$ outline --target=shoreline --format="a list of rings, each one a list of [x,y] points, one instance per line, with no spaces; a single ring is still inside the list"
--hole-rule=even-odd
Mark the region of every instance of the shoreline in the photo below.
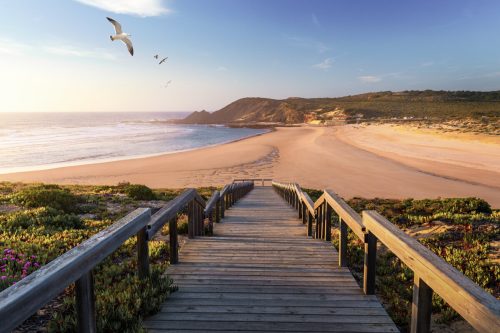
[[[267,134],[275,130],[274,128],[269,128],[266,132],[249,135],[239,138],[209,145],[179,150],[149,154],[124,156],[113,158],[108,158],[92,160],[83,160],[72,162],[61,162],[35,166],[10,168],[14,170],[7,171],[3,171],[0,168],[0,176],[5,175],[29,172],[34,172],[70,167],[76,167],[88,165],[99,164],[111,162],[124,161],[146,158],[154,157],[179,153],[193,151],[206,148],[220,146],[262,135]]]
[[[54,169],[0,175],[0,181],[41,182],[63,184],[111,185],[126,181],[143,184],[153,188],[180,188],[224,185],[236,178],[271,178],[282,181],[294,181],[307,188],[323,189],[328,188],[345,198],[359,197],[372,198],[413,198],[418,199],[444,197],[477,197],[485,199],[495,208],[500,208],[500,170],[500,145],[466,140],[451,140],[436,136],[426,142],[426,135],[374,125],[361,128],[351,125],[332,127],[301,126],[297,127],[278,127],[273,131],[223,144],[157,156],[58,168]]]

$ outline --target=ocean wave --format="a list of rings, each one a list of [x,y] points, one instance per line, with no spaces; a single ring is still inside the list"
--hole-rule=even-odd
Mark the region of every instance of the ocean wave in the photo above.
[[[44,116],[34,120],[26,118],[22,127],[19,121],[11,120],[11,126],[0,128],[0,170],[35,168],[41,165],[56,165],[62,163],[83,163],[148,155],[167,153],[198,148],[210,145],[223,143],[262,133],[262,130],[248,129],[233,129],[218,125],[177,125],[168,123],[167,120],[146,114],[142,120],[131,116],[127,119],[113,119],[123,117],[122,115],[96,114],[92,118],[87,114],[80,123],[78,117],[63,116],[57,121],[53,119],[46,125]],[[73,122],[70,126],[66,126],[69,119]]]

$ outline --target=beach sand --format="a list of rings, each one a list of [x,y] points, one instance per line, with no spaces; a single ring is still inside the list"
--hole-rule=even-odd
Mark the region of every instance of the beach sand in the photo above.
[[[349,125],[336,127],[312,127],[308,126],[279,128],[274,132],[227,144],[190,151],[143,158],[38,171],[0,175],[0,180],[8,181],[41,182],[68,184],[115,184],[125,181],[144,184],[154,188],[174,188],[222,185],[236,178],[273,178],[280,181],[294,181],[304,187],[322,189],[329,188],[346,198],[355,196],[393,198],[479,197],[485,199],[494,207],[500,208],[500,141],[499,137],[442,134],[405,128],[401,126],[380,125],[362,126]]]

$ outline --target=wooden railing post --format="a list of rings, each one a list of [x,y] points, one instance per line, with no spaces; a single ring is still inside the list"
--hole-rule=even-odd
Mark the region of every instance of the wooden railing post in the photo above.
[[[219,198],[216,203],[215,208],[215,217],[216,215],[215,222],[218,223],[219,223],[221,219],[221,202],[220,198]]]
[[[321,231],[323,219],[323,204],[322,204],[318,207],[316,215],[316,233],[315,237],[316,239],[320,239],[321,237]]]
[[[194,202],[192,201],[190,202],[189,202],[187,210],[188,210],[188,238],[193,239],[195,236],[195,225],[194,220],[195,216],[194,211]]]
[[[304,202],[302,205],[302,223],[305,224],[307,223],[307,208]]]
[[[300,219],[302,219],[303,207],[302,209],[303,205],[302,200],[299,200],[298,208],[299,218]]]
[[[226,206],[225,199],[225,194],[220,197],[220,215],[221,219],[225,217],[225,207],[226,209],[225,204]]]
[[[177,218],[173,218],[169,220],[169,248],[170,264],[177,264],[178,262],[178,243],[177,222]]]
[[[325,200],[321,206],[322,216],[320,230],[320,239],[324,240],[325,239],[326,229],[326,211],[327,203]]]
[[[77,329],[79,333],[92,333],[97,332],[96,325],[95,299],[94,292],[94,283],[92,270],[82,275],[75,283],[76,295],[77,323],[78,327]]]
[[[376,259],[377,243],[377,239],[371,232],[365,233],[364,252],[364,270],[363,289],[365,294],[370,295],[375,294]]]
[[[348,232],[347,225],[339,216],[339,266],[344,267],[348,266],[347,265],[347,252]]]
[[[199,212],[198,207],[199,209],[197,202],[193,200],[193,221],[194,229],[193,227],[194,233],[194,237],[196,237],[200,235],[199,226]]]
[[[325,220],[325,240],[327,241],[331,241],[331,226],[332,210],[331,206],[326,202],[325,203],[326,207]]]
[[[197,207],[198,213],[198,236],[205,236],[205,214],[203,214],[203,209],[202,207],[198,202],[196,206]]]
[[[208,229],[209,235],[213,235],[213,225],[214,217],[213,219],[214,213],[214,208],[213,210],[212,208],[208,214]]]
[[[149,277],[150,273],[149,258],[149,251],[147,231],[147,227],[143,227],[137,234],[137,247],[138,263],[137,261],[138,267],[138,275],[140,279],[144,279]]]
[[[307,229],[307,236],[311,237],[313,234],[312,226],[313,224],[313,217],[312,213],[308,211]]]
[[[410,330],[411,333],[426,333],[430,332],[431,317],[432,309],[432,297],[433,291],[416,273],[414,276],[413,293],[412,308],[412,312]]]

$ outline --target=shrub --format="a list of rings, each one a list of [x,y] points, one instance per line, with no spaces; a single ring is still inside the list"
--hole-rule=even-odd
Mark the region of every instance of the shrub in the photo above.
[[[49,207],[69,213],[78,211],[77,210],[78,197],[66,189],[64,189],[56,185],[32,185],[24,188],[13,194],[12,193],[11,199],[12,203],[28,208]]]
[[[34,227],[42,227],[46,229],[64,230],[67,229],[80,229],[84,226],[79,217],[73,214],[68,214],[49,207],[43,207],[22,211],[18,211],[10,213],[0,217],[0,225],[5,230],[15,231],[21,229],[26,229]]]
[[[129,197],[134,200],[155,200],[156,196],[154,192],[148,187],[144,185],[136,184],[123,184],[121,185],[120,186],[122,191]]]

